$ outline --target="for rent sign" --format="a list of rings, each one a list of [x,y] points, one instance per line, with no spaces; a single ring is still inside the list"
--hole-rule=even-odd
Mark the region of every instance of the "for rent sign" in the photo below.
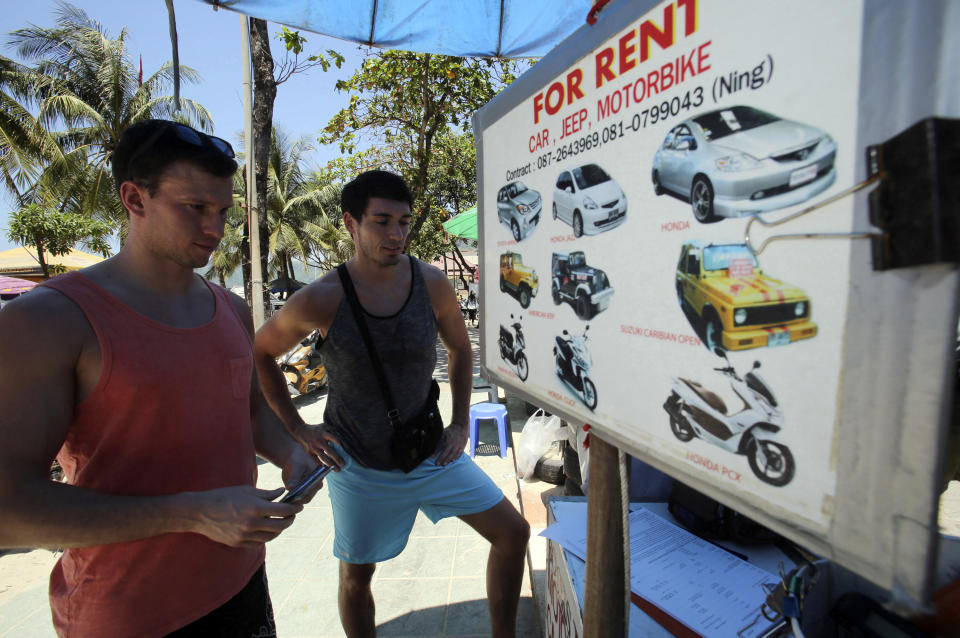
[[[931,488],[943,411],[918,402],[893,375],[882,392],[856,380],[881,374],[893,361],[880,353],[932,319],[919,307],[931,299],[957,298],[872,272],[867,251],[853,241],[783,241],[758,254],[752,248],[773,232],[754,223],[752,245],[746,241],[747,225],[754,218],[771,224],[833,197],[866,177],[865,152],[927,115],[956,116],[956,65],[946,64],[955,41],[939,35],[960,22],[960,14],[949,2],[893,3],[876,0],[781,2],[754,0],[614,0],[593,26],[584,26],[476,115],[482,284],[481,363],[485,376],[576,424],[587,424],[633,454],[816,549],[851,558],[845,563],[889,587],[895,547],[917,547],[917,541],[894,543],[897,533],[880,534],[872,545],[842,531],[872,525],[888,529],[891,520],[924,520],[935,528],[935,512],[927,505],[912,506],[906,495]],[[866,197],[843,198],[814,213],[789,222],[794,236],[868,228]],[[943,318],[937,344],[920,334],[902,356],[922,356],[940,376],[952,347],[951,318]],[[893,450],[906,441],[926,451],[909,454],[912,470],[881,475],[868,469],[901,462],[868,450]],[[869,516],[854,495],[873,494],[880,503],[892,488],[905,496]],[[920,558],[902,556],[895,562],[908,580],[927,574]],[[931,380],[913,358],[893,366],[923,383]],[[918,80],[903,70],[908,51],[911,68],[952,76]],[[917,308],[917,317],[896,329],[888,316]],[[949,384],[941,380],[922,392],[939,402]],[[903,435],[905,406],[924,415],[910,418],[911,435]],[[889,298],[887,318],[875,306]],[[523,263],[522,278],[508,264]],[[909,306],[898,299],[924,296]]]

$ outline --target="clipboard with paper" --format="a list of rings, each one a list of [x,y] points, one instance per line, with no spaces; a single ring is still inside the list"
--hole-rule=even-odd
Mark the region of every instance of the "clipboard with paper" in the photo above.
[[[681,636],[730,636],[736,638],[759,638],[780,627],[781,622],[769,620],[760,612],[768,591],[780,580],[767,569],[744,560],[725,549],[693,535],[665,518],[669,516],[662,503],[631,504],[630,523],[630,579],[633,602],[653,620],[673,634]],[[541,535],[558,543],[571,555],[582,561],[586,559],[586,502],[553,502],[557,522],[545,529]],[[631,630],[637,626],[631,621]]]

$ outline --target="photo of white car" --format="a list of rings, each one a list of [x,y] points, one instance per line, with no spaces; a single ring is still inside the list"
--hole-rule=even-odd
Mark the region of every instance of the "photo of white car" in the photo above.
[[[602,168],[595,164],[588,164],[561,173],[557,180],[554,192],[552,213],[554,219],[559,219],[571,225],[577,238],[585,234],[596,234],[613,228],[621,224],[625,219],[627,208],[627,199],[622,189]]]
[[[801,203],[830,187],[835,179],[836,143],[829,134],[812,126],[782,118],[748,106],[734,106],[705,113],[680,123],[669,132],[653,159],[652,178],[655,194],[669,193],[689,201],[696,219],[704,224],[721,218],[753,215]]]

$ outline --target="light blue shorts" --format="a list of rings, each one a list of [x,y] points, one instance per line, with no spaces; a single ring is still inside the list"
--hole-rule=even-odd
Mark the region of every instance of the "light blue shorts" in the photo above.
[[[436,457],[430,457],[409,473],[398,470],[385,471],[366,468],[355,462],[340,446],[333,445],[346,463],[341,471],[328,474],[325,481],[332,504],[335,530],[334,555],[342,561],[357,564],[372,564],[395,557],[405,548],[419,508],[434,524],[444,518],[483,512],[497,505],[504,497],[502,492],[468,455],[463,454],[445,467],[435,464]]]

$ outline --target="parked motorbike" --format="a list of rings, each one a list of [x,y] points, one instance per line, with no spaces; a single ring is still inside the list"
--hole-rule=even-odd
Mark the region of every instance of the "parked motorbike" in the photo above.
[[[588,374],[593,362],[592,358],[586,346],[588,326],[586,325],[582,334],[578,336],[571,336],[567,330],[563,330],[562,336],[557,336],[553,351],[556,363],[556,374],[579,394],[582,401],[590,410],[594,410],[598,400],[596,388]]]
[[[759,479],[774,486],[785,486],[795,475],[795,462],[790,449],[777,438],[784,420],[782,410],[768,385],[755,372],[760,366],[759,361],[754,362],[752,370],[741,377],[731,365],[724,350],[718,348],[713,351],[725,360],[727,366],[713,369],[729,378],[732,389],[745,405],[738,413],[730,411],[722,398],[691,379],[673,378],[671,395],[662,406],[669,415],[672,432],[680,440],[686,442],[698,437],[725,450],[747,456],[750,468]]]
[[[317,350],[317,345],[319,341],[319,331],[314,331],[296,347],[279,359],[279,365],[290,386],[300,394],[304,394],[327,384],[327,373],[320,354]]]
[[[525,344],[525,340],[520,321],[515,321],[510,325],[509,329],[501,324],[499,340],[500,354],[501,358],[508,362],[516,367],[517,373],[521,381],[525,381],[528,375],[528,361],[524,352]],[[509,318],[514,319],[514,315],[512,313]]]

